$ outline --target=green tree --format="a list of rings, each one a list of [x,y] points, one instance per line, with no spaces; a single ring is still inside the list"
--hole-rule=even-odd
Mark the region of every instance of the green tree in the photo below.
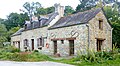
[[[104,7],[104,10],[107,16],[109,21],[111,22],[113,30],[113,38],[112,36],[113,40],[113,44],[117,44],[118,45],[116,46],[120,48],[120,17],[118,9],[118,5],[116,3],[116,6],[112,7],[113,6],[108,6]]]
[[[3,45],[3,42],[7,41],[7,37],[6,39],[7,35],[7,30],[4,24],[0,24],[0,47],[4,46]]]
[[[47,12],[47,14],[49,14],[55,11],[55,8],[53,6],[51,7],[46,8]]]
[[[37,11],[38,12],[34,14],[38,16],[41,15],[46,15],[47,13],[47,9],[43,8],[38,8]]]
[[[9,42],[10,40],[11,35],[18,31],[20,28],[21,27],[14,27],[10,29],[7,33],[7,38]]]
[[[23,13],[25,14],[21,13],[22,14],[15,13],[10,13],[10,15],[6,18],[8,19],[4,20],[3,24],[5,24],[7,29],[9,30],[14,27],[21,26],[19,27],[23,27],[23,25],[25,21],[25,20],[29,20],[28,15],[27,17],[27,13]]]
[[[31,22],[32,18],[32,17],[37,11],[36,12],[37,9],[42,7],[40,3],[38,2],[33,2],[31,3],[27,2],[22,6],[27,10],[26,14],[27,13]],[[22,10],[20,11],[24,11],[24,12],[26,11]]]
[[[65,15],[66,16],[72,14],[75,12],[73,8],[70,6],[65,6],[65,11],[64,9]]]
[[[5,20],[1,18],[0,19],[0,23],[4,23]]]
[[[42,8],[44,7],[40,8],[37,8],[37,13],[34,14],[38,16],[40,15],[44,15],[49,14],[53,12],[54,12],[55,8],[54,7]]]
[[[76,12],[77,12],[81,11],[79,12],[85,11],[97,6],[97,4],[101,1],[103,5],[106,5],[107,4],[116,2],[116,0],[79,0],[80,2],[80,3],[76,8]]]

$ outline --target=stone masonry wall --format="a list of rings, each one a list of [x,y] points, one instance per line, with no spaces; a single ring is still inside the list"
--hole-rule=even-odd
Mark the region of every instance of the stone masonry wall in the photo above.
[[[78,52],[82,51],[86,51],[86,49],[88,44],[87,40],[88,40],[87,36],[88,38],[88,33],[87,35],[88,31],[86,25],[87,24],[80,24],[82,25],[77,25],[68,27],[60,28],[50,30],[50,39],[65,38],[69,38],[76,37],[76,40],[74,40],[74,53],[76,56]],[[61,43],[61,40],[57,40],[57,52],[62,56],[69,56],[69,41],[68,40],[64,40],[64,44]],[[51,49],[51,51],[54,52],[54,45],[52,40],[50,44],[51,46],[52,44]]]
[[[14,46],[18,48],[18,41],[22,40],[21,39],[21,35],[16,35],[18,36],[11,37],[11,44],[12,46],[14,41]]]
[[[21,40],[22,44],[20,45],[23,47],[24,45],[23,39],[24,41],[24,39],[28,39],[29,45],[30,50],[32,50],[31,38],[32,39],[34,39],[34,50],[38,50],[37,41],[37,39],[43,37],[47,37],[48,35],[47,27],[41,27],[43,28],[39,28],[35,29],[22,32],[21,38],[22,36]],[[45,52],[43,53],[48,52],[48,50],[45,46],[46,42],[47,42],[47,38],[44,38],[44,47],[41,48],[43,49],[38,51],[44,52],[43,51]],[[25,48],[21,48],[23,51],[25,50],[23,49]]]
[[[105,39],[102,45],[102,50],[108,50],[112,49],[112,38],[111,34],[112,36],[111,27],[110,25],[107,21],[107,20],[102,11],[98,13],[95,17],[94,19],[93,17],[93,19],[89,21],[90,31],[90,49],[93,50],[97,51],[97,43],[96,45],[97,41],[96,43],[97,39],[95,38],[100,38]],[[103,30],[99,29],[99,19],[102,19],[103,21],[103,29],[101,29]]]

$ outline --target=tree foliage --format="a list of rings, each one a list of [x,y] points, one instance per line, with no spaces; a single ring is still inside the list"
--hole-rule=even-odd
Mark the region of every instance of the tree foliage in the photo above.
[[[31,2],[33,3],[26,2],[23,6],[27,11],[29,13],[33,11],[33,13],[34,11],[35,13],[37,8],[41,8],[41,4],[38,2]]]
[[[4,24],[0,24],[0,47],[3,46],[3,42],[7,41],[6,35],[7,37],[7,30]]]
[[[34,14],[38,16],[40,15],[44,15],[49,14],[53,12],[55,11],[53,10],[55,10],[53,6],[51,7],[45,8],[41,7],[43,8],[37,8],[37,13]]]
[[[74,13],[76,11],[70,6],[65,6],[65,11],[64,9],[65,15],[66,16]]]
[[[97,6],[99,4],[100,4],[101,1],[103,6],[104,5],[116,2],[116,0],[79,0],[80,2],[80,3],[76,8],[76,10],[77,12],[82,11],[80,12],[85,11]]]
[[[113,38],[113,44],[117,44],[118,45],[116,46],[120,48],[120,17],[118,9],[118,6],[117,5],[113,7],[109,6],[104,7],[105,12],[108,17],[108,20],[111,22],[113,30],[113,35],[112,40]]]
[[[5,24],[7,29],[9,30],[14,27],[18,27],[17,26],[23,27],[23,25],[26,19],[27,21],[28,19],[28,17],[26,13],[24,14],[20,13],[22,14],[14,13],[10,13],[10,15],[6,18],[9,18],[2,23]]]

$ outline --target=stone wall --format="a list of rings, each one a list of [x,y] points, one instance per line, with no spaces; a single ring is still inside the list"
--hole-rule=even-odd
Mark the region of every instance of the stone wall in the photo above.
[[[27,39],[29,43],[28,42],[29,46],[29,49],[32,50],[31,38],[32,39],[34,39],[34,50],[38,50],[37,41],[37,39],[43,37],[47,37],[48,35],[47,27],[41,27],[43,28],[39,28],[35,29],[22,32],[21,38],[22,36],[21,41],[22,42],[21,45],[23,47],[24,45],[24,40]],[[47,41],[47,38],[44,38],[44,47],[42,47],[42,50],[45,50],[46,49],[45,45]],[[25,48],[21,48],[23,51],[25,50],[23,49]],[[41,51],[40,49],[39,51]]]
[[[79,51],[85,51],[87,49],[88,41],[87,43],[88,37],[87,39],[88,33],[87,35],[88,31],[86,25],[87,24],[82,24],[80,25],[71,26],[67,27],[54,29],[50,30],[50,39],[58,39],[71,38],[76,37],[76,39],[74,41],[74,52],[75,56]],[[61,40],[57,40],[57,46],[58,44],[57,48],[57,52],[62,56],[69,56],[69,40],[65,39],[67,40],[64,40],[64,44],[61,43]],[[51,48],[52,52],[54,52],[54,48],[53,44],[54,46],[53,41],[51,41],[50,45],[52,45]]]
[[[100,38],[105,39],[102,45],[102,50],[107,50],[108,48],[108,50],[112,49],[112,36],[111,27],[109,23],[108,24],[107,20],[102,11],[98,13],[95,17],[94,19],[93,17],[93,19],[89,21],[90,31],[90,49],[93,50],[97,51],[97,46],[96,45],[97,41],[96,43],[97,39],[95,38]],[[103,29],[101,29],[103,30],[99,29],[99,20],[102,19],[103,21]]]
[[[18,48],[18,41],[21,41],[21,35],[19,35],[11,37],[11,45],[13,45]]]

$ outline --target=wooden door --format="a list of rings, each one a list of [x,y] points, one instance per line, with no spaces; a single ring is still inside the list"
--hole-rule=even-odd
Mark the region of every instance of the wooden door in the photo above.
[[[103,40],[101,40],[97,39],[97,51],[101,51],[101,47],[103,42]]]
[[[72,55],[74,55],[74,40],[69,40],[69,53],[70,57]]]
[[[34,49],[34,39],[31,39],[32,45],[32,52]]]
[[[57,41],[53,41],[54,45],[54,54],[58,53],[57,52]]]
[[[18,47],[20,50],[20,41],[18,41]]]

